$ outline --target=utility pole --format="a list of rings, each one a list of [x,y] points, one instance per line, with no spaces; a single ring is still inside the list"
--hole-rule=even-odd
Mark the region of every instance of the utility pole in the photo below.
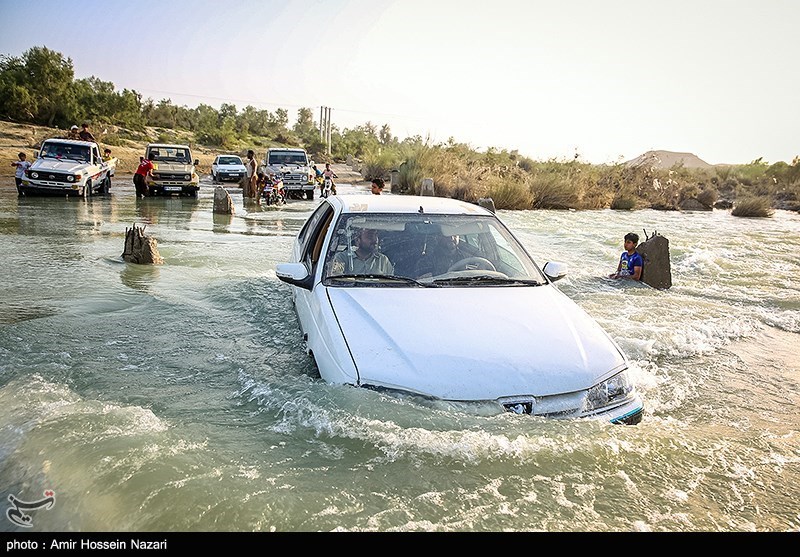
[[[330,157],[331,153],[331,109],[329,106],[327,109],[327,116],[326,120],[327,126],[327,134],[326,138],[327,146],[327,153]]]
[[[331,155],[331,107],[320,107],[320,140],[325,141],[326,145],[326,154]]]

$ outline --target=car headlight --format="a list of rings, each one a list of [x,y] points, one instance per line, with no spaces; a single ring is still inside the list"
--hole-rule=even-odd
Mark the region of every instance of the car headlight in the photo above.
[[[157,173],[152,173],[152,179],[157,180],[159,180],[161,176]]]
[[[185,174],[187,175],[184,175],[184,180],[188,181],[191,180],[191,176],[189,174]]]
[[[66,179],[68,183],[69,182],[74,182],[76,176],[68,175]]]
[[[31,178],[38,179],[39,177],[39,176],[38,172],[33,172],[30,174]]]
[[[634,391],[634,387],[630,380],[626,371],[623,371],[594,386],[589,389],[584,404],[584,411],[591,411],[599,409],[612,404],[616,404],[623,401]]]

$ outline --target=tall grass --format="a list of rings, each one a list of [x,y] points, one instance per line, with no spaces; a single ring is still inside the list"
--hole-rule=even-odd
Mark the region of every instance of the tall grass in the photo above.
[[[731,212],[732,216],[745,217],[771,217],[774,213],[774,211],[767,200],[763,198],[757,198],[751,197],[741,199],[736,202]]]

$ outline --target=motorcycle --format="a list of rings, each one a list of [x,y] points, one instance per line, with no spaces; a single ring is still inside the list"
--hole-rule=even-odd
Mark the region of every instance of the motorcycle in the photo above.
[[[332,179],[329,177],[325,177],[322,186],[321,197],[326,198],[331,195],[332,191]]]
[[[265,186],[262,192],[262,197],[265,201],[267,205],[276,205],[285,204],[286,200],[286,192],[281,179],[276,177],[272,179],[268,178]]]

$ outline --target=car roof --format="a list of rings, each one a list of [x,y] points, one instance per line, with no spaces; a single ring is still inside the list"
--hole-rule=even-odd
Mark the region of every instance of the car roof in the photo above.
[[[47,142],[55,142],[69,144],[84,146],[92,146],[96,144],[95,142],[78,140],[74,140],[54,138],[50,138],[44,141]]]
[[[168,144],[152,143],[147,145],[148,149],[152,147],[159,148],[182,148],[189,149],[191,148],[187,145],[183,144]]]
[[[325,200],[341,213],[359,214],[370,213],[416,213],[449,214],[494,215],[489,210],[476,204],[469,203],[449,198],[427,196],[355,194],[357,195],[342,195],[330,196]]]
[[[241,158],[239,155],[233,154],[221,154],[216,156],[216,159],[219,159],[225,157],[232,157],[241,160]]]

